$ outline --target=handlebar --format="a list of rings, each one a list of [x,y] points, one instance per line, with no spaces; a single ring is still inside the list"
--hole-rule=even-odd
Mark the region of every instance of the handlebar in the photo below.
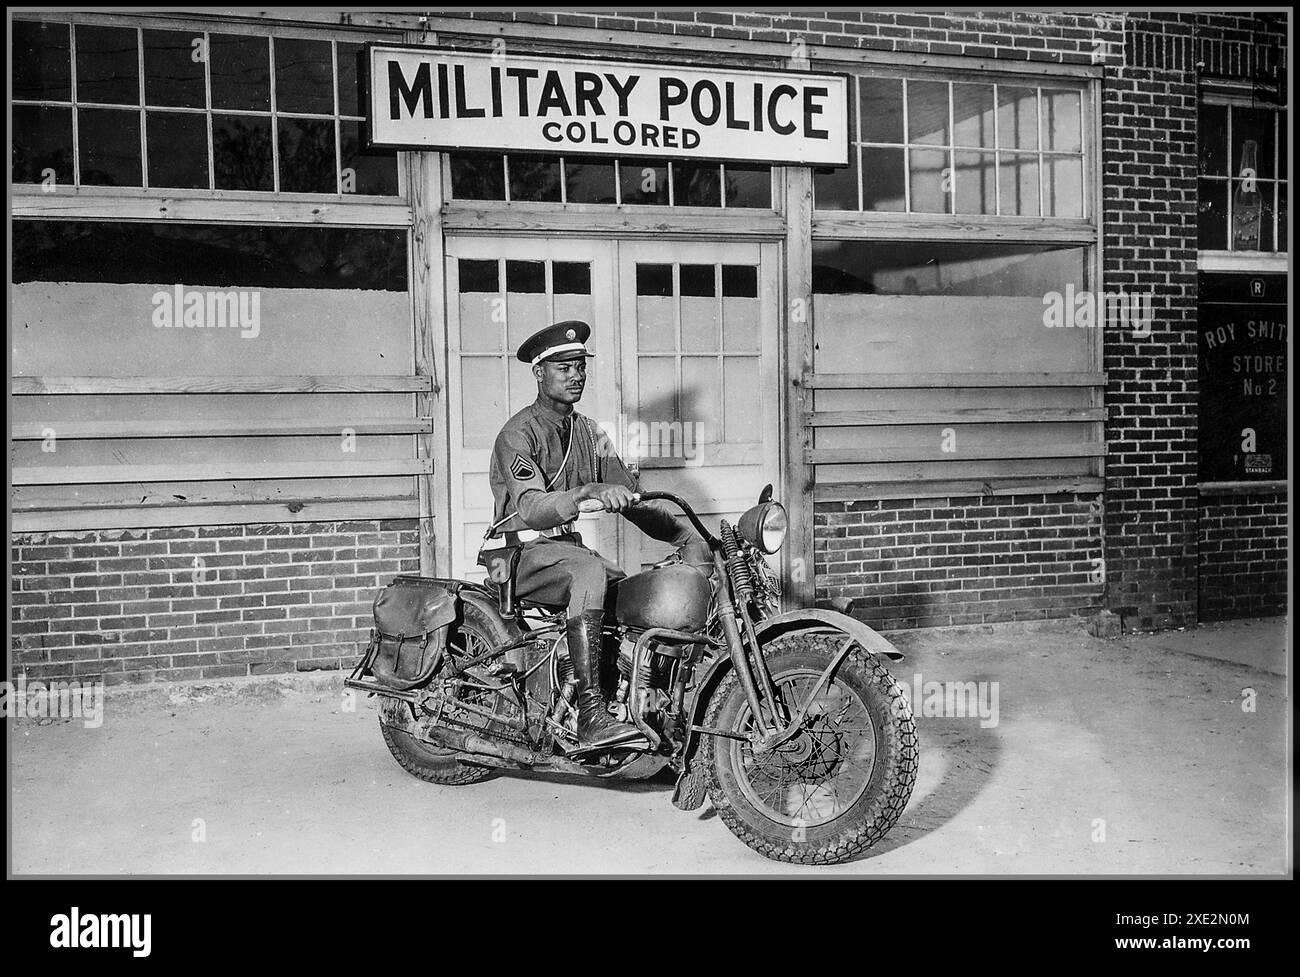
[[[689,503],[672,493],[652,491],[653,492],[633,493],[633,504],[649,501],[662,500],[674,503],[680,508],[702,538],[712,547],[717,548],[721,546],[720,542],[703,524]],[[587,499],[578,503],[579,512],[590,512],[603,510],[604,506],[599,500]]]

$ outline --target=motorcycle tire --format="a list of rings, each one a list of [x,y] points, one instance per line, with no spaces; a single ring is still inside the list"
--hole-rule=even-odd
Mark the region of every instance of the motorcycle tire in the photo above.
[[[455,750],[439,747],[418,739],[407,731],[385,724],[381,714],[380,727],[385,743],[395,760],[410,774],[427,782],[450,786],[468,785],[480,782],[492,775],[495,768],[462,761]],[[519,635],[518,628],[490,610],[466,599],[462,604],[462,619],[455,626],[449,640],[462,649],[467,647],[486,648],[513,640]],[[404,704],[393,703],[407,709]]]
[[[908,698],[880,660],[855,645],[818,694],[804,730],[775,750],[755,755],[748,741],[704,735],[697,761],[705,774],[710,799],[721,820],[743,843],[771,860],[802,864],[835,864],[856,858],[881,840],[897,821],[912,794],[919,758],[917,734]],[[765,660],[786,716],[793,716],[846,638],[840,634],[798,633],[780,636],[764,646]],[[704,722],[707,727],[745,734],[752,725],[749,703],[734,668],[727,673],[711,698]]]

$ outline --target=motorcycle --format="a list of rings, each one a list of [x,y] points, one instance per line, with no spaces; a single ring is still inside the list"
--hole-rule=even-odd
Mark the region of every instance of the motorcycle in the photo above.
[[[401,767],[422,780],[443,785],[475,784],[500,769],[548,770],[614,778],[646,779],[668,768],[677,776],[672,801],[680,810],[697,810],[707,796],[724,824],[746,845],[772,860],[806,864],[836,864],[863,854],[891,830],[910,798],[918,767],[918,741],[909,700],[885,665],[903,656],[884,638],[842,609],[807,608],[780,613],[779,580],[764,558],[781,548],[789,520],[768,485],[733,527],[724,519],[714,536],[687,502],[668,492],[645,492],[634,498],[672,502],[689,519],[702,540],[615,584],[604,630],[607,668],[617,685],[607,690],[611,713],[640,732],[639,738],[584,751],[576,736],[576,684],[565,644],[566,609],[514,598],[518,546],[480,552],[489,580],[483,583],[444,578],[399,576],[375,598],[375,629],[346,686],[381,696],[379,723],[387,747]],[[601,508],[591,499],[582,508]]]

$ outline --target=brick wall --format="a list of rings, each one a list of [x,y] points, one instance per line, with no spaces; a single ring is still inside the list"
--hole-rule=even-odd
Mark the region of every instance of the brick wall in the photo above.
[[[1155,321],[1148,337],[1112,329],[1104,336],[1104,365],[1107,372],[1106,559],[1109,604],[1125,629],[1182,626],[1196,620],[1197,425],[1196,241],[1196,80],[1181,59],[1160,60],[1161,67],[1124,64],[1107,66],[1103,87],[1103,250],[1105,289],[1151,294]],[[1193,24],[1171,19],[1130,21],[1127,51],[1146,50],[1133,36],[1159,30],[1177,40],[1191,42]]]
[[[1203,520],[1197,486],[1198,337],[1197,332],[1197,85],[1202,73],[1270,79],[1285,59],[1284,38],[1262,18],[1168,13],[1127,17],[1124,62],[1107,64],[1103,86],[1103,231],[1105,288],[1151,293],[1155,319],[1150,337],[1141,338],[1112,329],[1105,334],[1104,361],[1107,372],[1106,557],[1109,608],[1120,615],[1123,629],[1166,628],[1196,623],[1198,594],[1216,593],[1216,608],[1228,597],[1221,590],[1244,578],[1219,574],[1211,589],[1197,583],[1200,568],[1215,563],[1197,555]],[[1271,544],[1255,524],[1207,515],[1210,525],[1231,525],[1238,535],[1233,544],[1249,551],[1269,552]]]
[[[412,520],[21,534],[12,537],[12,621],[14,673],[36,680],[71,676],[114,683],[226,677],[347,667],[363,647],[371,628],[370,607],[375,589],[396,573],[418,571],[417,530]]]
[[[465,17],[478,22],[502,21],[707,38],[788,43],[800,39],[806,44],[878,50],[1073,63],[1092,63],[1096,49],[1106,57],[1119,57],[1122,51],[1121,14],[1045,13],[1030,11],[973,12],[962,14],[928,13],[898,13],[864,10],[813,11],[800,9],[788,12],[717,11],[713,10],[625,11],[613,14],[584,11],[448,11],[446,17]]]
[[[905,628],[1069,617],[1094,613],[1101,607],[1102,579],[1095,562],[1101,555],[1101,510],[1094,496],[1038,494],[982,500],[978,497],[818,503],[814,515],[814,546],[819,598],[854,597],[854,615],[877,628]]]
[[[1202,500],[1199,528],[1199,607],[1201,620],[1212,621],[1286,613],[1288,511],[1285,493],[1259,496],[1207,496]]]

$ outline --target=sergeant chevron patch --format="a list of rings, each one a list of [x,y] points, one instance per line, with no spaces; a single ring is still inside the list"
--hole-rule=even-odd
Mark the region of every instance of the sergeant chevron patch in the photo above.
[[[510,469],[515,478],[522,480],[533,478],[537,473],[531,462],[520,454],[516,453],[510,465]]]

